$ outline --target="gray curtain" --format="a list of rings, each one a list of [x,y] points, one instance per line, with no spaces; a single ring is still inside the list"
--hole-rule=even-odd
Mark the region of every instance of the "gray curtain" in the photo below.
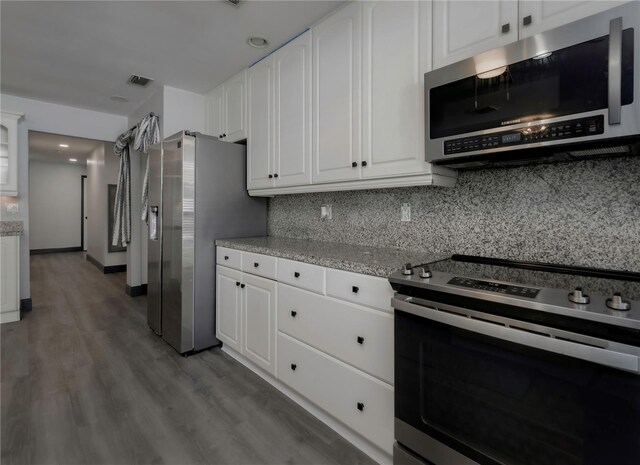
[[[142,153],[146,154],[152,145],[158,143],[160,139],[159,118],[153,114],[150,114],[138,124],[138,128],[134,142],[134,149]],[[149,159],[147,158],[142,191],[142,220],[148,223],[148,187],[149,165]]]
[[[114,149],[114,153],[120,157],[119,174],[114,207],[114,225],[112,241],[112,245],[126,247],[131,239],[131,211],[130,207],[131,203],[130,164],[130,154],[129,143],[134,133],[133,128],[119,136],[115,143]]]

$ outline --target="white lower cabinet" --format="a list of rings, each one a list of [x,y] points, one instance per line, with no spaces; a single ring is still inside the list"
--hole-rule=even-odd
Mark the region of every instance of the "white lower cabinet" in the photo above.
[[[358,274],[261,254],[217,247],[217,336],[223,343],[223,349],[276,386],[369,455],[382,463],[390,462],[393,443],[394,400],[393,395],[394,368],[393,363],[393,315],[389,306],[392,291],[386,279]]]
[[[394,400],[392,387],[332,358],[325,354],[279,332],[278,337],[278,378],[306,398],[384,450],[391,450],[393,439]]]
[[[241,317],[242,313],[241,292],[240,286],[242,278],[242,272],[234,270],[218,265],[216,276],[216,328],[217,338],[226,345],[239,352],[241,351]]]
[[[242,351],[243,355],[269,373],[275,375],[275,355],[276,311],[276,282],[271,280],[244,273],[242,278],[243,306],[243,336]]]
[[[2,236],[0,239],[0,323],[6,323],[20,321],[20,296],[19,291],[20,259],[19,255],[20,245],[20,236]]]

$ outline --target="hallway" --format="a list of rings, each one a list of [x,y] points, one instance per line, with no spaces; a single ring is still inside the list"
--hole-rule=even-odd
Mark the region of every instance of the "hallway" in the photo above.
[[[131,298],[124,293],[125,273],[103,275],[78,252],[31,256],[31,282],[33,309],[21,322],[1,325],[1,459],[3,464],[184,464],[199,463],[235,464],[282,463],[295,464],[372,463],[369,458],[257,376],[216,348],[185,359],[149,330],[146,323],[146,297]]]

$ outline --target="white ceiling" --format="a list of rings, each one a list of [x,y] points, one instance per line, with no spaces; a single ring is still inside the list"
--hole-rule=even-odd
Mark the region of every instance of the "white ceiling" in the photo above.
[[[305,0],[289,1],[243,0],[237,8],[223,0],[198,2],[190,1],[2,1],[0,5],[1,70],[1,91],[6,93],[111,113],[130,115],[162,84],[203,94],[268,53],[319,20],[344,1]],[[135,87],[125,83],[131,74],[139,74],[156,80],[147,88]],[[249,36],[264,36],[270,44],[267,49],[254,49],[245,42]],[[117,103],[110,100],[111,95],[121,95],[130,99],[128,103]]]
[[[42,161],[61,163],[85,164],[88,157],[97,146],[104,143],[100,141],[35,131],[29,131],[29,160]],[[61,148],[58,144],[68,144],[69,148]],[[79,161],[75,163],[69,161],[69,158],[75,158]]]

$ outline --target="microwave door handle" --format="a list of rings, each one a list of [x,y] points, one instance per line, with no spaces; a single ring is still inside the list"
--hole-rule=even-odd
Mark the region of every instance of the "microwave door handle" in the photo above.
[[[538,334],[480,320],[473,318],[441,311],[428,307],[411,303],[411,298],[404,300],[393,298],[392,303],[393,308],[454,327],[521,345],[575,358],[621,370],[631,372],[636,374],[640,373],[640,359],[637,354],[629,353],[573,342],[565,338],[561,339]]]
[[[608,97],[609,125],[616,125],[621,123],[621,106],[622,54],[622,17],[618,17],[610,21],[609,45],[608,74]]]

